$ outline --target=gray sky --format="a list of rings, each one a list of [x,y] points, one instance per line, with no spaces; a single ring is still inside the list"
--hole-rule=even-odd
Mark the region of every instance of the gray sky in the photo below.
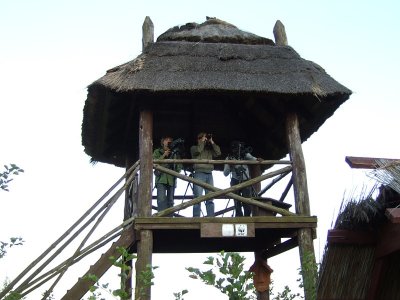
[[[322,66],[329,75],[353,91],[352,95],[322,127],[303,144],[306,162],[312,214],[318,216],[318,237],[315,241],[317,262],[322,255],[326,234],[346,192],[371,182],[364,171],[350,169],[344,161],[345,155],[395,158],[399,158],[399,140],[396,133],[399,127],[398,71],[400,67],[398,56],[400,52],[399,31],[399,5],[397,1],[223,1],[149,1],[145,2],[123,1],[40,1],[13,1],[1,0],[0,5],[0,118],[3,125],[0,158],[3,164],[16,163],[26,171],[10,184],[10,193],[0,192],[0,240],[4,241],[13,236],[23,236],[25,245],[14,249],[0,262],[0,281],[7,276],[12,279],[54,241],[122,175],[125,170],[104,164],[90,165],[81,145],[81,132],[82,112],[88,85],[103,75],[110,68],[133,59],[141,53],[141,28],[145,17],[150,15],[155,27],[155,37],[172,27],[190,22],[202,23],[206,16],[215,17],[231,23],[243,30],[273,39],[272,29],[278,18],[285,25],[289,43],[301,56]],[[188,278],[185,267],[200,266],[207,255],[154,255],[154,263],[157,267],[153,299],[173,299],[172,293],[188,288],[186,300],[201,299],[208,295],[213,299],[227,299],[216,291]],[[296,287],[298,275],[298,250],[295,249],[269,261],[277,288],[285,284]],[[113,228],[122,221],[122,205],[112,214],[107,224]],[[56,294],[59,298],[77,279],[78,274],[58,288]],[[227,180],[216,174],[220,186],[228,186]],[[246,254],[251,265],[252,254]],[[118,283],[114,276],[108,280]]]

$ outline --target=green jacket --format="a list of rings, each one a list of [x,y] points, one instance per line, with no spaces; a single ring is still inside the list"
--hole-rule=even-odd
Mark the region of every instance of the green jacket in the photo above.
[[[155,172],[155,184],[162,183],[160,184],[165,184],[171,186],[175,186],[175,177],[171,175],[156,171]],[[159,148],[153,151],[153,159],[161,159],[161,158],[164,153],[164,152],[163,148]],[[165,164],[167,165],[161,165],[170,169],[174,169],[175,171],[179,173],[182,169],[182,164],[177,164],[173,165],[169,164]]]
[[[221,155],[221,151],[219,146],[214,143],[211,147],[205,147],[205,142],[203,142],[199,141],[198,145],[195,145],[191,147],[191,155],[193,159],[197,159],[212,160],[212,159]],[[214,169],[214,165],[210,164],[194,164],[194,171],[207,173],[211,173]]]

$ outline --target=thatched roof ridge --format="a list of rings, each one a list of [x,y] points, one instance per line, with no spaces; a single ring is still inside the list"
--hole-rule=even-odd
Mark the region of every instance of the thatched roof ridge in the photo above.
[[[200,24],[194,22],[188,23],[182,26],[176,26],[170,29],[158,37],[157,42],[170,41],[206,42],[207,43],[220,43],[243,44],[275,45],[273,41],[267,38],[256,35],[239,29],[235,26],[227,22],[214,18],[208,18],[204,23]]]
[[[100,85],[118,92],[127,92],[145,90],[154,92],[163,91],[194,91],[205,90],[273,93],[286,94],[308,94],[323,97],[330,94],[351,94],[349,90],[331,78],[322,67],[310,61],[302,59],[294,49],[288,46],[251,45],[206,43],[176,42],[158,42],[150,45],[141,55],[132,61],[107,71],[106,75],[92,84]]]

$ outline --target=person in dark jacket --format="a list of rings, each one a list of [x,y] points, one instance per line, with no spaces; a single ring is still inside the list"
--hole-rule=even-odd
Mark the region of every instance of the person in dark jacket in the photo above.
[[[231,179],[230,184],[232,186],[239,184],[250,179],[249,167],[245,164],[241,165],[233,165],[225,164],[224,167],[223,174],[226,176],[231,175]],[[251,155],[251,154],[248,148],[244,146],[244,143],[239,141],[233,141],[231,144],[231,152],[225,160],[261,160]],[[251,207],[250,205],[234,199],[235,209],[235,217],[250,216],[251,214]],[[252,194],[252,187],[246,187],[239,190],[234,193],[244,197],[249,198]]]

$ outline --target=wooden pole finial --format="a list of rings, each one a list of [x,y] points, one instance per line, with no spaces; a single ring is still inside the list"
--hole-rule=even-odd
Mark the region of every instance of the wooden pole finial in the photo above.
[[[280,20],[277,20],[273,29],[273,33],[275,38],[275,41],[276,45],[281,46],[287,46],[288,44],[285,28],[283,24]]]
[[[151,43],[154,43],[154,26],[152,21],[149,16],[146,16],[142,28],[142,35],[143,33],[142,42],[142,51],[144,51],[147,46]]]

